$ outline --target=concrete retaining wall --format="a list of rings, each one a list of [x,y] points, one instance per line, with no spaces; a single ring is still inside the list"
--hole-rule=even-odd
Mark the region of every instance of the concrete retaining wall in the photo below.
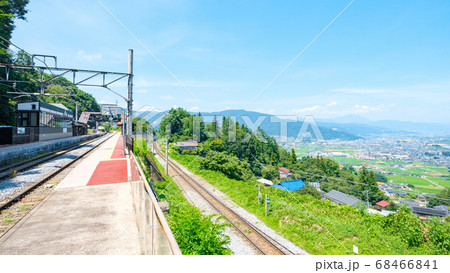
[[[93,135],[88,135],[72,137],[41,142],[36,142],[27,144],[15,145],[3,148],[0,148],[0,166],[5,167],[27,159],[31,158],[40,154],[51,152],[68,147],[75,144],[85,141],[90,140],[103,135],[104,134],[95,134]]]

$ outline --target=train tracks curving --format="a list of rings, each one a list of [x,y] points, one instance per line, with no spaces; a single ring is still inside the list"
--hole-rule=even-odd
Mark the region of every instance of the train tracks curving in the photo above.
[[[13,188],[10,194],[3,194],[5,195],[0,201],[0,212],[11,206],[29,194],[34,190],[68,168],[73,164],[98,147],[112,136],[114,134],[107,134],[107,135],[67,148],[51,154],[42,156],[25,161],[14,166],[10,166],[6,169],[0,170],[0,185],[3,190],[8,190],[9,188]],[[26,174],[31,168],[38,168],[54,159],[55,160],[64,155],[67,155],[70,159],[65,161],[62,165],[56,165],[41,177],[35,180],[28,178],[28,180],[21,183],[20,188],[11,180],[15,177],[20,177],[21,174]],[[79,149],[83,149],[81,154],[72,155],[71,153]]]
[[[198,182],[187,174],[175,163],[169,157],[169,175],[173,176],[177,176],[183,180],[195,191],[201,196],[236,229],[250,244],[252,244],[259,253],[265,255],[292,255],[294,253],[279,243],[242,217],[220,200],[213,195]],[[155,143],[155,149],[161,158],[166,158],[159,149]]]

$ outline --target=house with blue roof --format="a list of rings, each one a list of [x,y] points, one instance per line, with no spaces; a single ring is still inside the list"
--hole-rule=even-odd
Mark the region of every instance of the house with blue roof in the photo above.
[[[282,190],[293,191],[297,191],[302,187],[306,185],[304,181],[300,179],[296,180],[293,180],[283,181],[277,184],[271,186],[278,188]]]

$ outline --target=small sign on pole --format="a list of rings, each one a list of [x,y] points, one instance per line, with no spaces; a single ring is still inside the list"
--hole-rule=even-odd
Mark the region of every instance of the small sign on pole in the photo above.
[[[357,256],[358,254],[358,247],[355,245],[353,245],[353,251]]]

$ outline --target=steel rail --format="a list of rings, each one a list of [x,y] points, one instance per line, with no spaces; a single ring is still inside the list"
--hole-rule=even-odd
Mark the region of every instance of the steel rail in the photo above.
[[[74,159],[68,162],[62,166],[60,168],[49,173],[44,177],[36,181],[22,191],[14,195],[5,202],[0,205],[0,211],[1,211],[9,207],[13,204],[20,200],[29,193],[42,184],[46,182],[53,177],[64,170],[71,165],[80,159],[84,157],[84,156],[98,147],[103,143],[115,134],[105,135],[103,140],[93,147],[80,155]],[[85,144],[75,148],[71,148],[71,150],[87,145],[89,143],[85,143]],[[95,139],[89,142],[92,142],[100,139]]]
[[[58,149],[54,151],[48,152],[39,156],[24,160],[16,164],[10,165],[6,167],[0,169],[0,179],[1,179],[10,175],[17,171],[22,171],[28,169],[37,165],[41,163],[64,154],[68,152],[81,147],[89,144],[94,141],[99,140],[96,138],[85,142],[79,143],[74,144],[64,148]],[[102,137],[102,135],[98,137]],[[2,181],[0,180],[1,184]]]
[[[183,171],[180,167],[169,158],[169,163],[173,170],[174,169],[178,176],[184,180],[218,212],[228,220],[233,226],[237,230],[260,252],[265,255],[274,255],[278,254],[285,255],[295,254],[294,253],[260,230],[241,216],[220,200],[214,196],[206,189]],[[156,144],[155,144],[157,152],[161,158],[166,158],[161,152]],[[265,246],[261,246],[260,243],[254,241],[259,239],[266,243]],[[245,232],[246,227],[250,232]],[[240,227],[239,224],[243,224],[243,227]],[[253,236],[258,238],[249,238]],[[229,219],[233,217],[236,219]],[[225,209],[228,213],[224,211]]]

